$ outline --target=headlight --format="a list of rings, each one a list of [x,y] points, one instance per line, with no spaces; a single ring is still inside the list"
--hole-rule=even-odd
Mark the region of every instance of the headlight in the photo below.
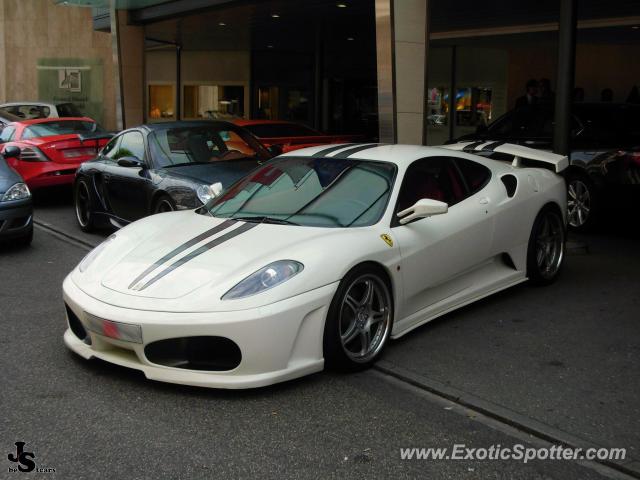
[[[6,192],[0,199],[0,201],[8,201],[19,200],[29,198],[31,194],[26,184],[22,183],[16,183],[6,191]]]
[[[78,265],[80,272],[86,271],[91,264],[97,257],[106,247],[108,244],[116,238],[115,233],[109,237],[103,242],[88,253]]]
[[[209,201],[218,196],[222,193],[223,189],[222,183],[218,182],[211,185],[200,185],[196,191],[198,198],[202,203],[206,205]]]
[[[288,280],[302,271],[304,268],[303,264],[292,260],[281,260],[272,263],[253,273],[232,288],[222,296],[222,300],[237,299],[251,296],[274,287]]]

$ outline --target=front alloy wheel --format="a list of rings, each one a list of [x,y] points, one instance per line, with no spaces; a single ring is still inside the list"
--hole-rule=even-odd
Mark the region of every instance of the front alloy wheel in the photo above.
[[[86,232],[92,231],[94,227],[92,211],[91,210],[91,199],[87,182],[83,179],[81,179],[76,183],[74,195],[76,218],[81,229]]]
[[[328,365],[343,370],[355,370],[368,367],[377,359],[385,346],[391,330],[393,317],[392,300],[389,287],[376,268],[359,268],[354,270],[343,279],[331,305],[325,328],[325,360]]]
[[[568,183],[567,195],[568,197],[568,219],[570,227],[581,228],[588,222],[592,207],[592,199],[590,189],[583,179],[575,178]]]

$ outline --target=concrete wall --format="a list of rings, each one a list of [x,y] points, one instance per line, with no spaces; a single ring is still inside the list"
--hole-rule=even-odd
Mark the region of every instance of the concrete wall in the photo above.
[[[91,9],[59,5],[55,5],[51,0],[0,0],[0,90],[0,101],[38,100],[38,72],[37,67],[39,59],[100,59],[103,67],[103,122],[107,128],[113,128],[115,124],[115,103],[108,100],[114,98],[113,67],[110,34],[93,31]]]

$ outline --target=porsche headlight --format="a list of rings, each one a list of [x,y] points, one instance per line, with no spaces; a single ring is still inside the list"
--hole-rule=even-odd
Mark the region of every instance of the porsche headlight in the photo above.
[[[89,252],[78,265],[80,272],[85,272],[101,252],[105,249],[108,244],[116,238],[116,236],[114,233],[99,245]]]
[[[16,183],[6,191],[4,195],[0,197],[0,201],[9,201],[20,200],[28,198],[31,196],[29,189],[25,183]]]
[[[197,187],[196,192],[199,200],[205,205],[211,200],[221,194],[223,190],[223,185],[219,182],[209,185],[201,185]]]
[[[237,299],[251,296],[274,287],[288,280],[302,271],[304,268],[303,264],[292,260],[281,260],[272,263],[253,273],[232,288],[222,296],[222,300]]]

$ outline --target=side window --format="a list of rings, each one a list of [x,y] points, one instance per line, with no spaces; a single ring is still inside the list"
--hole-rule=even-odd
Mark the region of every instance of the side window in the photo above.
[[[467,197],[467,193],[464,184],[452,159],[448,157],[429,157],[414,162],[406,171],[398,199],[397,211],[403,210],[415,204],[418,200],[426,198],[446,202],[450,207]]]
[[[0,141],[4,142],[8,142],[12,140],[14,138],[15,132],[15,127],[13,126],[9,126],[5,128],[4,128],[0,134]]]
[[[487,184],[491,177],[491,171],[486,167],[476,162],[469,160],[460,158],[456,158],[455,161],[461,173],[468,190],[468,195],[465,195],[465,198],[474,194],[483,188]]]
[[[134,157],[144,162],[145,156],[144,141],[143,136],[140,132],[132,131],[122,135],[120,144],[113,158],[116,160],[123,157]]]
[[[106,159],[115,160],[114,157],[117,152],[117,147],[121,140],[122,136],[118,136],[107,143],[101,152],[101,156]]]

